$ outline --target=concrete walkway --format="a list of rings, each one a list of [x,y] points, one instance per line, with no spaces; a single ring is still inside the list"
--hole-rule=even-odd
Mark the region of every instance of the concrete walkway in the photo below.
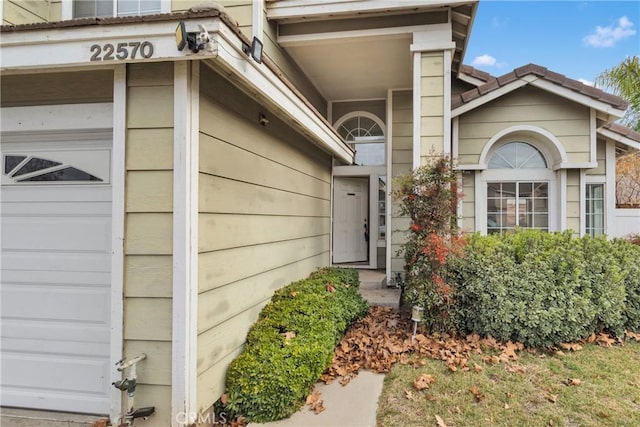
[[[316,384],[314,391],[320,393],[320,398],[324,403],[325,410],[317,415],[306,406],[287,419],[263,424],[248,424],[253,427],[375,427],[378,401],[381,394],[385,375],[361,370],[356,378],[352,379],[346,386],[341,386],[337,380],[328,385],[321,383]],[[386,288],[385,273],[374,270],[359,270],[360,280],[360,293],[373,305],[380,305],[398,308],[400,289]]]
[[[382,390],[384,378],[384,374],[377,374],[367,371],[360,371],[360,373],[345,386],[340,385],[338,379],[327,385],[320,383],[316,384],[314,391],[320,392],[320,398],[324,403],[325,410],[317,415],[305,405],[302,409],[294,414],[289,419],[263,424],[248,424],[252,427],[262,426],[269,427],[375,427],[378,400]]]

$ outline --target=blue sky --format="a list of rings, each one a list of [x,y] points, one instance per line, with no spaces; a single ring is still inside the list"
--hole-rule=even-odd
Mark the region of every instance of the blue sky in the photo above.
[[[627,56],[640,55],[640,1],[511,1],[481,0],[465,56],[464,63],[498,76],[529,63],[535,63],[574,79],[592,82],[600,72],[619,63]]]

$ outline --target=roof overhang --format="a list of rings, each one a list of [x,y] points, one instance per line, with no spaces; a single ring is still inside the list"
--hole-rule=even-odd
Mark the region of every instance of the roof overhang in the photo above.
[[[477,0],[450,1],[402,0],[281,0],[267,2],[267,18],[278,23],[277,42],[296,63],[322,96],[329,101],[341,101],[359,99],[385,99],[389,89],[412,88],[413,76],[412,42],[421,34],[433,34],[437,27],[444,25],[448,27],[447,49],[453,48],[452,67],[454,72],[462,61],[477,8]],[[439,47],[444,42],[438,38]]]
[[[616,132],[606,127],[604,127],[597,130],[597,134],[602,137],[632,148],[640,151],[640,141],[628,137],[618,132]]]
[[[286,21],[304,21],[368,14],[385,14],[410,10],[417,12],[430,9],[477,3],[478,0],[473,1],[467,0],[379,0],[268,0],[267,18],[271,20]]]
[[[218,10],[204,13],[191,13],[159,15],[153,17],[126,19],[111,18],[103,21],[92,19],[84,26],[82,22],[65,21],[41,28],[37,26],[2,27],[0,67],[1,73],[32,73],[44,70],[69,71],[93,68],[108,68],[120,64],[166,61],[199,60],[205,61],[233,76],[233,83],[254,98],[260,99],[286,122],[290,124],[319,147],[345,163],[352,163],[354,154],[352,150],[330,125],[279,71],[271,61],[265,57],[262,64],[258,64],[243,53],[243,45],[249,44],[249,40]],[[211,38],[210,48],[196,53],[187,50],[179,51],[176,45],[176,26],[182,20],[186,22],[187,31],[198,31],[198,23],[206,28]],[[96,50],[108,43],[116,48],[112,59],[105,60],[104,51],[94,57]],[[131,58],[133,44],[145,42],[152,47],[152,55],[148,47],[144,58],[139,47],[136,58]],[[119,60],[117,53],[118,46],[128,47],[128,57]]]
[[[494,90],[488,90],[483,94],[453,109],[451,113],[452,118],[457,117],[475,109],[483,105],[527,85],[532,86],[596,110],[599,116],[598,118],[604,122],[608,123],[620,118],[624,115],[625,110],[617,108],[605,102],[594,99],[586,95],[571,90],[534,75],[526,75]]]

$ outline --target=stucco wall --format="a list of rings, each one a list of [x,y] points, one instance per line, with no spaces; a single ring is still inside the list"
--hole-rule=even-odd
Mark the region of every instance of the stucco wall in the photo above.
[[[240,352],[249,328],[276,289],[305,276],[318,267],[329,264],[331,159],[215,73],[202,68],[200,118],[199,243],[198,360],[198,409],[205,410],[223,393],[226,367]],[[270,121],[266,128],[257,124],[259,111],[265,113]]]

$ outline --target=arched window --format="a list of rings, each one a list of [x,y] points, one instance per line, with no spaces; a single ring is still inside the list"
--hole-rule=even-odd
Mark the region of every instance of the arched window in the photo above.
[[[385,164],[385,136],[382,121],[372,114],[364,112],[349,113],[336,122],[335,127],[338,132],[345,140],[356,151],[355,164],[363,166],[376,166]]]
[[[547,164],[544,157],[540,151],[528,143],[522,142],[511,142],[500,147],[495,151],[490,160],[488,166],[491,169],[515,169],[538,168],[547,168]]]
[[[516,227],[549,230],[549,181],[538,179],[538,173],[525,172],[520,175],[507,174],[506,171],[501,175],[516,178],[512,180],[487,181],[487,233],[494,233],[512,229]],[[539,150],[530,144],[523,142],[510,142],[496,149],[490,159],[488,165],[489,169],[515,170],[522,169],[547,169],[547,163],[545,158]]]

